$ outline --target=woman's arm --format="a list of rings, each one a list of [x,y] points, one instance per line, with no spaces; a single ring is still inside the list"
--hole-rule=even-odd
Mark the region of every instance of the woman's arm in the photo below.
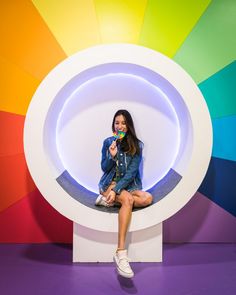
[[[105,172],[109,171],[113,168],[112,167],[116,165],[116,157],[113,158],[110,153],[109,148],[110,145],[107,139],[103,141],[102,154],[101,167],[104,173]]]

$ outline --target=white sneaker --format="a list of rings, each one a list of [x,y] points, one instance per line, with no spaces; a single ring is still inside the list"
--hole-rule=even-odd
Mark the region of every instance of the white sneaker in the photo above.
[[[134,275],[134,273],[131,268],[129,264],[130,259],[127,256],[127,250],[121,250],[117,252],[116,252],[113,258],[115,263],[116,263],[118,274],[126,278],[132,278]]]
[[[95,205],[100,206],[110,207],[114,206],[114,203],[109,204],[106,202],[106,198],[100,194],[99,194],[95,202]]]

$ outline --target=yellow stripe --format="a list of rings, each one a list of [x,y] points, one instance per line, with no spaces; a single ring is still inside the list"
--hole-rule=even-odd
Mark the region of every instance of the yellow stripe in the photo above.
[[[143,21],[145,10],[147,4],[147,0],[117,0],[113,1],[101,0],[95,0],[94,2],[97,14],[100,30],[101,38],[103,43],[111,43],[118,42],[137,43],[139,39],[139,36]]]
[[[165,54],[166,55],[172,57],[188,35],[206,9],[210,2],[210,0],[201,0],[197,1],[181,0],[177,1],[169,0],[149,0],[146,11],[140,38],[139,44],[146,46]]]
[[[0,110],[18,114],[25,115],[30,101],[36,89],[39,84],[39,80],[32,77],[32,76],[21,69],[14,64],[8,61],[1,57],[0,58],[0,78],[1,76],[0,83],[1,93],[0,106]]]
[[[70,55],[84,48],[100,43],[98,27],[95,11],[94,5],[92,0],[70,0],[50,1],[34,0],[32,1],[45,21],[51,31],[65,52]]]

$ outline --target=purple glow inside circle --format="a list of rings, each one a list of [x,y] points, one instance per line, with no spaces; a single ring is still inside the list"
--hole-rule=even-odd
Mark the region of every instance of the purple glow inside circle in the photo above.
[[[150,188],[163,179],[170,169],[175,170],[180,176],[190,154],[185,153],[186,138],[191,138],[191,123],[187,109],[182,98],[176,89],[164,78],[157,73],[138,65],[122,63],[111,63],[97,66],[80,73],[65,85],[55,98],[49,110],[45,125],[45,137],[44,144],[50,160],[58,171],[58,177],[66,170],[80,185],[93,192],[97,192],[97,183],[101,175],[100,164],[100,154],[102,139],[112,134],[110,123],[115,110],[119,108],[126,108],[131,112],[140,138],[144,141],[146,152],[141,172],[144,177],[144,189]],[[141,117],[145,119],[138,125]],[[154,120],[160,123],[155,126]],[[103,125],[109,126],[103,130]],[[91,176],[91,167],[94,174]],[[91,125],[87,120],[92,121]]]

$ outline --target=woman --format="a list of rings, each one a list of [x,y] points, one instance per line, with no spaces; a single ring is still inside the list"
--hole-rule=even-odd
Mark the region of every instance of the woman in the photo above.
[[[112,124],[112,130],[114,134],[119,133],[126,135],[122,138],[114,140],[114,136],[105,139],[103,143],[101,167],[104,173],[99,183],[99,188],[100,194],[96,201],[96,205],[110,206],[114,206],[115,203],[119,203],[121,207],[119,208],[118,221],[119,226],[118,231],[118,246],[114,258],[117,267],[118,273],[122,276],[129,278],[133,277],[134,274],[128,262],[127,251],[125,248],[125,243],[127,231],[131,219],[132,209],[134,207],[144,207],[150,205],[153,199],[150,193],[142,191],[142,184],[140,176],[139,168],[142,158],[142,149],[143,145],[141,141],[137,138],[132,118],[130,114],[127,110],[118,110],[114,116]]]

